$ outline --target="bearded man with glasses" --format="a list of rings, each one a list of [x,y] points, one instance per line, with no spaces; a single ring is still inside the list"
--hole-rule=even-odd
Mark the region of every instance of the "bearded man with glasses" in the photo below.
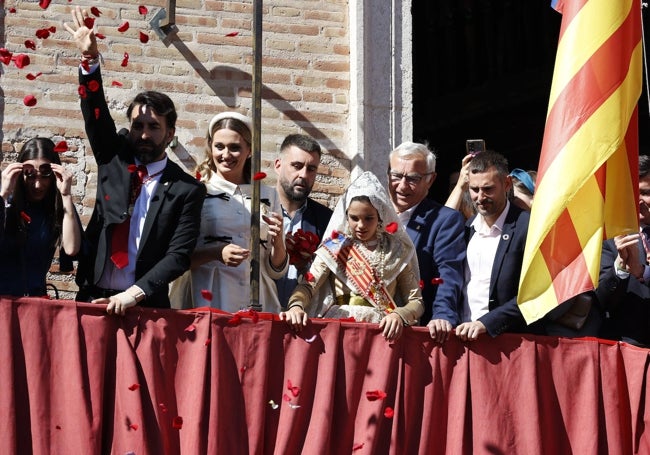
[[[433,339],[440,343],[447,340],[451,331],[459,322],[458,310],[463,284],[463,265],[465,258],[464,229],[464,218],[459,212],[427,198],[429,190],[436,177],[436,155],[424,144],[404,142],[390,153],[388,175],[390,197],[401,221],[415,246],[420,271],[425,311],[420,321],[422,325],[426,324]]]

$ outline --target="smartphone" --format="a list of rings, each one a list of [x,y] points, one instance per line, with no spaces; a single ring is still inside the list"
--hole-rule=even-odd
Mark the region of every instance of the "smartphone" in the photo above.
[[[482,139],[467,139],[466,142],[466,146],[467,154],[475,155],[484,151],[485,151],[485,141]]]

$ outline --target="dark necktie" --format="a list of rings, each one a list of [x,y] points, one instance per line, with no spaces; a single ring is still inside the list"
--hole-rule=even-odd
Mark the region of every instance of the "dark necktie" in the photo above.
[[[131,186],[129,206],[129,212],[126,220],[114,227],[112,236],[111,251],[111,260],[118,269],[122,269],[129,264],[128,251],[128,243],[130,228],[130,221],[136,201],[141,191],[143,183],[148,175],[146,166],[140,164],[133,173],[131,180]]]

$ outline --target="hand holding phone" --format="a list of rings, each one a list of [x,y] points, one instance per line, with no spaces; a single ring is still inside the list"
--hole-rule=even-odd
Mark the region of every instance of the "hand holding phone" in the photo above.
[[[485,151],[485,141],[482,139],[466,139],[466,148],[467,154],[474,156],[477,154]]]

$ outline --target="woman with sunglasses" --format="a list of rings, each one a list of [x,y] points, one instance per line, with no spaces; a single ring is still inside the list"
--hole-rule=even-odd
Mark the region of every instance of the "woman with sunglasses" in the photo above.
[[[0,194],[4,218],[4,223],[0,223],[0,295],[27,296],[46,296],[46,276],[51,264],[57,244],[68,255],[73,256],[78,253],[81,243],[81,229],[79,219],[71,197],[72,174],[62,166],[59,156],[55,151],[55,145],[49,138],[33,138],[26,142],[19,155],[17,162],[8,164],[1,174]]]

